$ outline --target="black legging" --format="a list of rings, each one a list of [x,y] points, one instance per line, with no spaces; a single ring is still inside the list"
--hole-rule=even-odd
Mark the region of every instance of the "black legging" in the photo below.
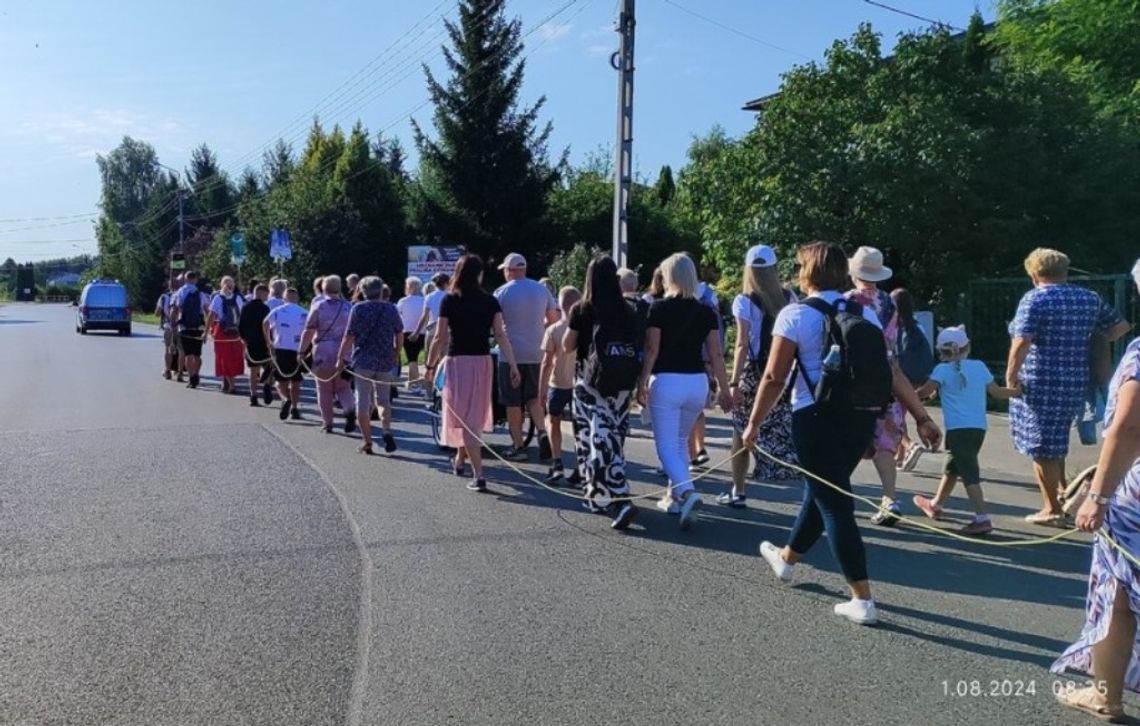
[[[851,493],[850,476],[867,450],[873,436],[876,416],[873,412],[846,412],[836,416],[812,406],[793,413],[793,437],[800,466]],[[848,583],[868,580],[865,549],[854,515],[854,500],[811,478],[807,478],[802,506],[790,534],[789,548],[798,554],[806,554],[826,529],[832,551]]]

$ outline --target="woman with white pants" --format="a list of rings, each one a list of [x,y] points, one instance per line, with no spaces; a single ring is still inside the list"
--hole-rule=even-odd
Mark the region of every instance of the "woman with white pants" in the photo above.
[[[638,401],[650,409],[657,453],[670,483],[670,499],[675,502],[682,530],[689,528],[695,510],[702,504],[689,475],[688,439],[705,406],[709,386],[705,365],[705,351],[719,386],[719,404],[725,412],[731,411],[733,405],[726,374],[715,313],[696,298],[698,283],[695,265],[688,256],[678,253],[667,258],[660,266],[666,294],[652,305],[647,321],[644,362],[638,389]]]

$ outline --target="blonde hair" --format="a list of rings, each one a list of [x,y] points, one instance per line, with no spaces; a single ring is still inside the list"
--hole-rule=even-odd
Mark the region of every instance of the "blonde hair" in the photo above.
[[[572,307],[580,301],[582,296],[580,291],[576,287],[570,286],[565,286],[559,290],[558,297],[559,306],[564,313],[568,316]]]
[[[698,277],[695,264],[685,253],[673,253],[660,264],[666,296],[689,298],[696,298],[698,285]]]
[[[342,290],[342,282],[339,276],[335,275],[330,275],[323,278],[322,287],[324,294],[329,295],[339,295]]]
[[[235,287],[235,281],[233,277],[229,276],[223,276],[220,281],[220,285],[222,289],[226,289],[228,285],[231,290]]]
[[[971,346],[968,341],[965,346],[960,347],[955,344],[944,345],[938,347],[939,356],[942,361],[951,365],[959,378],[963,389],[968,385],[968,380],[961,366],[963,360],[967,359],[970,353]]]
[[[1070,258],[1062,252],[1048,248],[1037,248],[1030,253],[1025,260],[1024,264],[1026,272],[1033,277],[1043,280],[1052,281],[1059,281],[1067,278],[1070,266]]]
[[[405,295],[414,295],[419,294],[422,290],[422,282],[419,277],[411,276],[405,280]]]
[[[270,289],[275,296],[279,298],[283,297],[287,290],[288,286],[288,281],[282,278],[274,278],[270,284]]]
[[[313,282],[313,289],[314,293],[319,294],[323,293],[323,285],[324,277],[316,277]]]
[[[750,297],[754,294],[760,298],[764,314],[774,318],[788,303],[779,276],[778,269],[775,265],[761,268],[745,265],[743,273],[742,288],[744,294]]]

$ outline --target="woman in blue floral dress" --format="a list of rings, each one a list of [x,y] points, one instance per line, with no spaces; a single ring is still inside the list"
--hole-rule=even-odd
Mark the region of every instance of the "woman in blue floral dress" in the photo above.
[[[1137,617],[1140,612],[1140,567],[1133,558],[1140,556],[1140,339],[1130,344],[1111,384],[1105,424],[1105,440],[1087,498],[1077,514],[1077,526],[1086,531],[1099,533],[1094,542],[1085,625],[1080,638],[1052,666],[1053,673],[1073,671],[1091,675],[1096,679],[1088,688],[1059,688],[1058,698],[1062,704],[1114,723],[1123,723],[1122,690],[1140,692],[1140,642],[1137,638]],[[1140,286],[1140,261],[1132,272]],[[1129,559],[1107,537],[1132,555]]]
[[[1090,346],[1094,331],[1099,331],[1110,341],[1118,339],[1130,329],[1119,313],[1092,291],[1068,283],[1069,257],[1057,251],[1043,248],[1032,251],[1024,265],[1035,287],[1022,298],[1010,330],[1012,340],[1007,371],[1007,386],[1021,389],[1023,396],[1010,403],[1010,424],[1016,450],[1033,459],[1036,478],[1043,498],[1043,510],[1025,517],[1028,522],[1049,526],[1062,525],[1064,518],[1058,494],[1064,489],[1065,467],[1071,428],[1086,399],[1090,376]]]

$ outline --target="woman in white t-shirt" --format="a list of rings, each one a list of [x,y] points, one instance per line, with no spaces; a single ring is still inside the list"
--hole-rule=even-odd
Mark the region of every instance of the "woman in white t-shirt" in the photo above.
[[[771,349],[774,321],[783,307],[796,301],[795,295],[781,286],[775,250],[763,244],[751,247],[746,253],[741,294],[734,299],[732,306],[737,332],[730,386],[734,403],[733,415],[733,451],[739,451],[743,445],[742,435],[748,423],[758,386]],[[759,438],[764,448],[780,460],[797,463],[792,437],[792,412],[789,395],[785,394],[764,420],[759,433]],[[745,482],[749,463],[749,456],[739,455],[732,458],[732,489],[718,497],[718,503],[737,508],[746,506]],[[782,482],[800,478],[798,472],[756,454],[755,478],[762,482]]]
[[[418,336],[413,338],[411,334],[415,332],[425,307],[425,298],[422,292],[422,281],[416,277],[408,277],[405,282],[405,296],[396,303],[396,307],[402,321],[404,336],[404,352],[408,362],[408,390],[414,392],[422,389],[419,373],[418,362],[419,357],[424,348],[424,340]]]
[[[877,416],[876,411],[844,410],[838,416],[814,400],[813,385],[821,376],[827,335],[825,315],[808,304],[787,305],[776,319],[773,332],[773,344],[744,438],[746,446],[755,444],[763,421],[782,396],[789,376],[795,367],[795,384],[792,396],[794,445],[802,468],[844,490],[840,492],[809,477],[806,481],[804,499],[787,544],[782,550],[765,540],[759,551],[780,580],[789,581],[795,564],[827,530],[829,543],[849,586],[853,599],[835,606],[836,613],[858,624],[872,625],[878,619],[867,572],[865,550],[855,518],[850,478],[871,442]],[[838,291],[847,282],[848,262],[844,251],[834,244],[818,242],[801,247],[797,253],[800,290],[833,306],[852,305]],[[896,396],[917,420],[921,438],[935,450],[941,442],[941,432],[926,413],[909,382],[896,371],[893,389]],[[863,318],[881,328],[874,311],[863,308]]]

